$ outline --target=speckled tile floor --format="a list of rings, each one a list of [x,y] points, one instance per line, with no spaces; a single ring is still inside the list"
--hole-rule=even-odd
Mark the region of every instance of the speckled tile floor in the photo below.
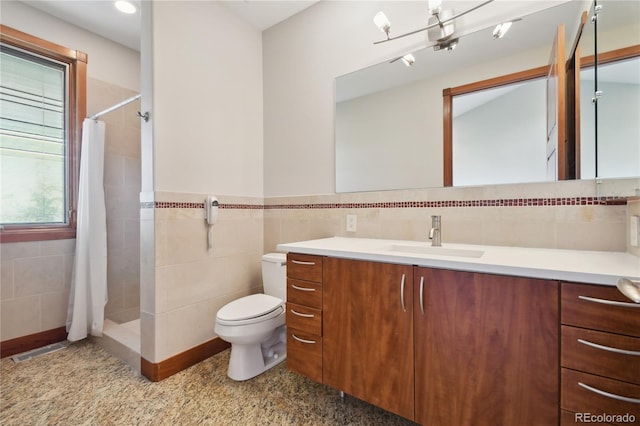
[[[8,358],[2,359],[0,365],[0,424],[5,425],[281,425],[415,425],[409,421],[348,396],[342,401],[336,391],[288,371],[283,363],[254,379],[244,382],[234,382],[226,377],[229,349],[160,382],[152,383],[93,343],[80,342],[71,345],[66,349],[18,363]]]

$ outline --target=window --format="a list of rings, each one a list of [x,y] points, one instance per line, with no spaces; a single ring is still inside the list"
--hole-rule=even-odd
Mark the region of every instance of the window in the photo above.
[[[75,238],[75,205],[77,182],[78,157],[81,126],[86,113],[86,57],[84,53],[68,49],[4,26],[0,26],[0,204],[0,241],[8,242]]]

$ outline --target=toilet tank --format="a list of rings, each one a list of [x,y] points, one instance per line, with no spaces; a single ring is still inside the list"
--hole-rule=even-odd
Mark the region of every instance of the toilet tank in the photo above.
[[[280,298],[284,301],[286,300],[286,254],[282,253],[269,253],[262,256],[262,273],[264,292],[265,294]]]

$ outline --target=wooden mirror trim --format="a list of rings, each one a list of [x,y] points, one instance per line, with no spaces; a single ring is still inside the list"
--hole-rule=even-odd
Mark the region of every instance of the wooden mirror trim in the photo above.
[[[550,130],[549,124],[554,124],[556,128],[555,139],[556,137],[556,180],[567,180],[566,166],[567,162],[566,151],[566,145],[567,141],[566,134],[566,122],[567,118],[566,99],[566,85],[565,32],[564,23],[558,26],[557,31],[548,65],[547,80],[555,79],[556,82],[555,87],[558,92],[551,94],[555,96],[553,100],[547,99],[547,107],[551,101],[555,101],[556,107],[556,115],[554,123],[548,123],[547,130],[547,155],[549,155],[549,139],[553,134]],[[548,90],[546,95],[549,96]]]
[[[582,65],[580,50],[580,42],[582,34],[588,18],[588,13],[584,11],[581,17],[572,48],[567,61],[566,67],[567,117],[573,117],[573,124],[570,120],[567,124],[566,131],[567,142],[566,147],[566,179],[581,179],[581,128],[580,89],[580,72]]]

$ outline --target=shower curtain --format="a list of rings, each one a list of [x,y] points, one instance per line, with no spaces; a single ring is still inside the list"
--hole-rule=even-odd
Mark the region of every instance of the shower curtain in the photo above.
[[[86,338],[88,334],[101,336],[104,322],[104,310],[107,300],[107,261],[106,216],[103,180],[105,122],[85,118],[83,125],[77,212],[77,225],[75,255],[66,324],[69,342]]]

